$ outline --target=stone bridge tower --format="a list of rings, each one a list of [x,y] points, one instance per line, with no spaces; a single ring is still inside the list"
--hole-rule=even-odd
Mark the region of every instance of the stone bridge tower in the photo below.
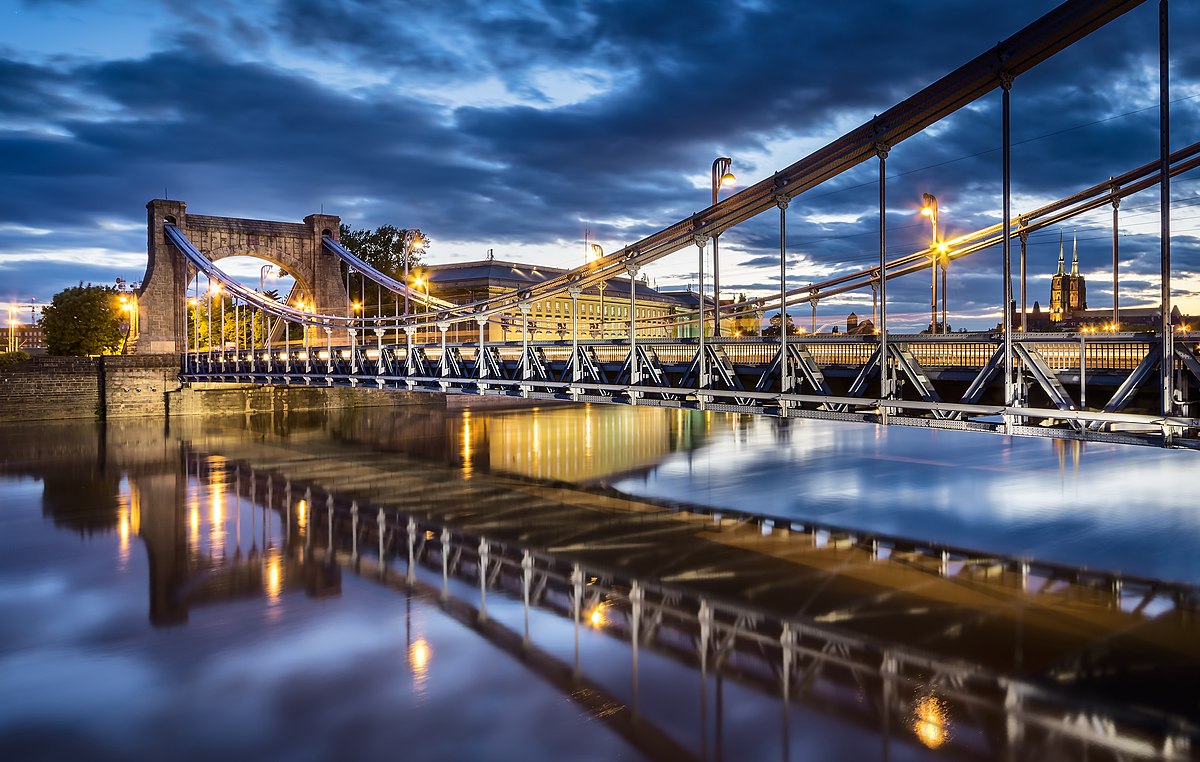
[[[197,271],[167,239],[163,230],[164,222],[173,222],[200,251],[212,261],[234,256],[255,256],[281,268],[294,278],[303,294],[315,304],[317,313],[341,316],[349,315],[349,301],[337,258],[325,252],[322,242],[324,234],[338,240],[340,217],[333,215],[315,214],[305,217],[302,223],[280,222],[189,214],[184,201],[157,199],[148,202],[148,263],[138,297],[139,335],[136,352],[140,354],[183,353],[187,346],[186,327],[187,287]]]

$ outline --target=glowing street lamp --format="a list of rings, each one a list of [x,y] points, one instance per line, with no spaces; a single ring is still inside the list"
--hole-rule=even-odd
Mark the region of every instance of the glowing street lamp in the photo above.
[[[719,157],[712,163],[711,178],[711,188],[712,206],[717,203],[720,188],[733,185],[736,181],[735,176],[729,171],[731,166],[731,157]],[[713,251],[714,287],[714,336],[720,337],[720,293],[718,233],[713,233],[712,238]],[[701,313],[703,313],[703,284],[700,283],[700,299]],[[702,334],[703,328],[702,319],[700,329]]]
[[[401,243],[401,251],[404,273],[404,282],[408,284],[410,276],[410,253],[414,250],[422,250],[427,242],[423,237],[418,229],[405,230]],[[409,314],[409,294],[406,288],[404,298],[404,315]],[[425,306],[428,310],[428,298]]]
[[[938,202],[936,196],[924,192],[921,214],[931,219],[932,228],[931,259],[931,308],[930,333],[937,333],[937,286],[938,246],[939,242],[938,231]]]

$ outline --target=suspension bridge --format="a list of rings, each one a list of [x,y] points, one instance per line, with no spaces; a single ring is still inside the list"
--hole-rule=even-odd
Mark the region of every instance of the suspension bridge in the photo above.
[[[1170,179],[1200,165],[1200,143],[1170,151],[1168,4],[1160,0],[1160,154],[1157,159],[1039,208],[1012,214],[1010,102],[1021,74],[1142,4],[1141,0],[1068,1],[976,58],[784,170],[594,262],[502,295],[460,304],[436,299],[371,267],[340,244],[336,216],[312,214],[301,224],[189,215],[183,202],[149,202],[150,259],[140,298],[145,351],[174,351],[181,355],[180,379],[195,383],[339,386],[686,408],[1153,445],[1200,448],[1200,332],[1172,320],[1170,246]],[[1106,206],[1113,207],[1115,280],[1120,199],[1158,187],[1161,200],[1161,300],[1155,330],[1122,333],[1115,295],[1111,333],[1037,333],[1025,330],[1026,243],[1030,234]],[[886,159],[901,143],[997,89],[1002,92],[1002,221],[904,256],[888,258]],[[705,292],[705,248],[739,225],[770,212],[778,215],[780,291],[732,306],[702,296],[695,311],[650,317],[637,310],[636,279],[644,267],[672,255],[697,253],[701,295]],[[804,203],[805,192],[872,160],[878,165],[879,264],[823,281],[788,288],[788,207]],[[939,334],[935,309],[928,333],[912,335],[888,331],[888,282],[941,267],[998,247],[1003,266],[1000,327],[992,332]],[[866,335],[789,336],[782,323],[778,338],[706,336],[705,326],[730,318],[754,318],[807,305],[866,288],[878,299],[874,332]],[[276,341],[237,340],[231,345],[201,342],[198,311],[189,319],[188,286],[193,283],[197,302],[201,274],[220,299],[233,302],[233,320],[274,320]],[[245,286],[213,264],[224,257],[250,253],[277,263],[293,274],[309,302],[283,304]],[[622,338],[590,338],[580,324],[579,295],[627,276],[629,318]],[[357,315],[342,277],[351,271],[396,298],[395,314]],[[556,298],[571,305],[560,341],[532,339],[529,317],[535,305]],[[520,341],[489,341],[488,325],[518,326]],[[1020,311],[1013,290],[1013,240],[1019,241]],[[465,325],[477,341],[447,340],[451,328]],[[686,324],[696,335],[675,338]]]

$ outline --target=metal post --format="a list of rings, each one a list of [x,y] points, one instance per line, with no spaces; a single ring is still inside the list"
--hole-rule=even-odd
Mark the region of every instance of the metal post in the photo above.
[[[522,346],[521,369],[521,376],[522,380],[527,380],[530,375],[530,370],[528,362],[528,322],[531,306],[527,303],[523,303],[517,306],[522,314]]]
[[[598,284],[600,302],[599,306],[600,310],[600,320],[599,327],[601,340],[605,339],[605,323],[604,292],[606,288],[606,282],[603,281]]]
[[[1086,341],[1085,334],[1080,332],[1080,354],[1079,365],[1080,387],[1080,409],[1085,411],[1087,410],[1086,399]]]
[[[819,300],[814,294],[809,300],[811,308],[811,333],[816,335],[817,329],[816,321],[817,313],[817,308]],[[786,325],[782,327],[786,330]]]
[[[439,375],[444,377],[448,375],[449,369],[449,364],[447,361],[447,332],[450,326],[449,321],[439,321],[436,325],[440,332],[441,353],[439,361],[440,369]]]
[[[1119,273],[1118,212],[1120,200],[1117,195],[1118,188],[1113,184],[1111,201],[1112,207],[1112,257],[1113,313],[1112,323],[1114,332],[1119,331]]]
[[[386,329],[377,326],[374,330],[377,338],[377,351],[376,376],[382,376],[384,369],[383,337]]]
[[[942,302],[942,308],[941,312],[942,324],[940,333],[947,334],[947,295],[948,291],[947,280],[948,262],[949,264],[948,252],[939,252],[939,257],[941,269],[942,283],[942,292],[941,296]]]
[[[708,239],[707,235],[696,233],[694,238],[698,251],[698,261],[699,265],[698,276],[699,286],[698,284],[699,312],[697,321],[699,338],[699,348],[697,364],[697,389],[704,389],[707,385],[704,332],[704,296],[703,292],[704,270],[704,248]]]
[[[406,357],[405,370],[406,376],[412,376],[413,370],[414,335],[416,331],[416,326],[412,325],[405,325],[403,329],[406,335]]]
[[[719,257],[718,238],[719,234],[712,235],[713,267],[714,299],[714,337],[718,337],[721,335],[720,328],[720,312]]]
[[[1027,276],[1027,245],[1029,234],[1024,219],[1018,219],[1019,226],[1018,235],[1021,247],[1019,268],[1020,272],[1020,301],[1021,331],[1025,333],[1028,329],[1026,292]]]
[[[410,282],[410,275],[409,258],[408,253],[410,245],[409,231],[406,230],[401,241],[401,249],[404,279],[404,314],[407,318],[410,310],[409,296]]]
[[[776,204],[780,211],[780,356],[780,395],[785,394],[789,392],[792,386],[789,372],[789,359],[787,341],[787,319],[786,300],[787,284],[786,261],[786,211],[790,202],[790,196],[780,194],[775,197]],[[781,402],[781,411],[783,406]]]
[[[489,318],[485,315],[477,315],[476,318],[479,328],[479,344],[476,363],[477,367],[477,376],[482,381],[487,376],[486,369],[485,355],[486,343],[486,328]],[[484,387],[480,383],[480,393],[483,393]]]
[[[357,373],[357,344],[356,340],[357,334],[357,329],[351,326],[348,331],[350,342],[351,362],[351,366],[350,370],[352,374]],[[288,332],[285,327],[285,343],[288,338]]]
[[[933,334],[937,333],[937,265],[939,257],[938,246],[938,214],[936,206],[931,216],[932,226],[931,265],[931,319],[929,333]]]
[[[1003,150],[1002,155],[1003,179],[1003,289],[1004,371],[1004,397],[1006,406],[1013,405],[1013,376],[1011,294],[1011,254],[1010,250],[1011,230],[1010,196],[1011,191],[1010,93],[1013,82],[1012,76],[1006,72],[1001,72],[1000,76],[1002,91],[1002,136]],[[1006,430],[1011,433],[1012,422],[1010,416],[1005,416]]]
[[[636,277],[640,269],[639,265],[633,262],[627,262],[624,267],[630,278],[630,320],[629,341],[630,382],[631,386],[636,386],[640,381],[639,366],[636,351]]]
[[[328,325],[323,326],[327,339],[327,362],[326,367],[327,373],[331,375],[333,370],[333,365],[334,359],[332,345],[332,328]]]
[[[1161,346],[1160,374],[1162,391],[1161,409],[1163,416],[1174,413],[1173,384],[1174,352],[1171,319],[1171,292],[1170,209],[1171,211],[1169,160],[1170,132],[1169,75],[1169,17],[1168,0],[1160,0],[1159,7],[1160,56],[1159,60],[1160,72],[1159,94],[1160,102],[1160,231],[1161,313],[1160,318]]]
[[[212,338],[212,301],[213,293],[211,277],[208,277],[208,290],[206,307],[208,328],[207,344],[209,369],[211,370],[212,354],[213,341]]]
[[[310,326],[306,325],[304,331],[305,371],[307,373],[311,372],[311,353]]]
[[[572,339],[572,356],[570,369],[571,373],[571,380],[575,382],[579,381],[580,377],[578,358],[579,349],[578,344],[578,300],[582,292],[580,288],[576,286],[568,287],[568,293],[571,299],[572,319],[571,325]]]
[[[886,237],[886,215],[887,209],[886,186],[886,161],[890,147],[882,143],[877,143],[879,200],[879,300],[880,306],[878,327],[880,336],[879,351],[880,397],[885,400],[892,398],[892,386],[890,374],[890,358],[888,342],[887,316]],[[887,407],[882,407],[881,412],[883,423],[887,424]]]

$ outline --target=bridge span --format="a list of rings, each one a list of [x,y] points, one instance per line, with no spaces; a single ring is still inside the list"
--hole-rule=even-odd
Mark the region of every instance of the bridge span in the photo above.
[[[179,217],[152,215],[150,237],[159,248],[175,248],[179,273],[199,275],[209,280],[209,325],[202,343],[198,313],[179,303],[174,324],[194,331],[175,335],[184,382],[344,386],[695,408],[775,415],[1184,447],[1200,447],[1200,337],[1171,309],[1170,179],[1200,166],[1200,142],[1172,151],[1169,138],[1169,27],[1165,1],[1160,16],[1160,150],[1157,159],[1033,210],[1011,213],[1010,103],[1017,77],[1139,5],[1139,0],[1069,0],[991,49],[789,167],[599,260],[510,293],[465,304],[442,303],[379,271],[344,248],[330,227],[334,217],[307,220],[298,261],[309,279],[354,271],[375,284],[381,294],[376,315],[356,314],[349,292],[342,306],[328,293],[307,306],[281,304],[239,284],[211,262],[234,251],[227,245],[205,253]],[[1113,278],[1116,285],[1118,208],[1122,198],[1157,187],[1161,201],[1161,296],[1153,331],[1122,333],[1116,286],[1109,334],[1025,332],[1026,242],[1030,233],[1111,204],[1113,212]],[[888,257],[886,159],[902,142],[997,89],[1001,92],[1002,212],[1000,222],[899,257]],[[873,158],[879,166],[879,264],[802,287],[788,284],[788,207],[803,204],[805,192]],[[907,336],[889,330],[888,282],[908,275],[945,268],[950,262],[998,249],[1003,274],[997,299],[1001,325],[992,333],[946,335],[933,310],[928,334]],[[771,210],[778,213],[780,291],[726,308],[705,295],[705,249],[727,230]],[[732,339],[706,335],[706,325],[720,326],[721,314],[757,318],[800,305],[813,305],[849,291],[868,288],[879,298],[875,332],[860,337],[820,336]],[[647,264],[695,247],[701,296],[696,311],[651,319],[637,314],[633,281]],[[628,331],[624,340],[588,341],[580,330],[578,300],[583,288],[603,285],[616,276],[629,276]],[[530,341],[531,305],[552,297],[569,304],[559,342]],[[422,305],[423,312],[383,314],[383,291]],[[491,322],[520,325],[521,342],[487,342]],[[1020,322],[1018,326],[1012,267],[1014,238],[1020,240]],[[275,330],[243,340],[244,320],[275,319]],[[479,342],[446,341],[451,326],[479,327]],[[692,326],[696,339],[662,339],[668,327]],[[222,342],[213,342],[212,307],[219,297]],[[232,301],[235,340],[227,342],[225,295]],[[172,286],[178,299],[188,278],[179,277]]]

